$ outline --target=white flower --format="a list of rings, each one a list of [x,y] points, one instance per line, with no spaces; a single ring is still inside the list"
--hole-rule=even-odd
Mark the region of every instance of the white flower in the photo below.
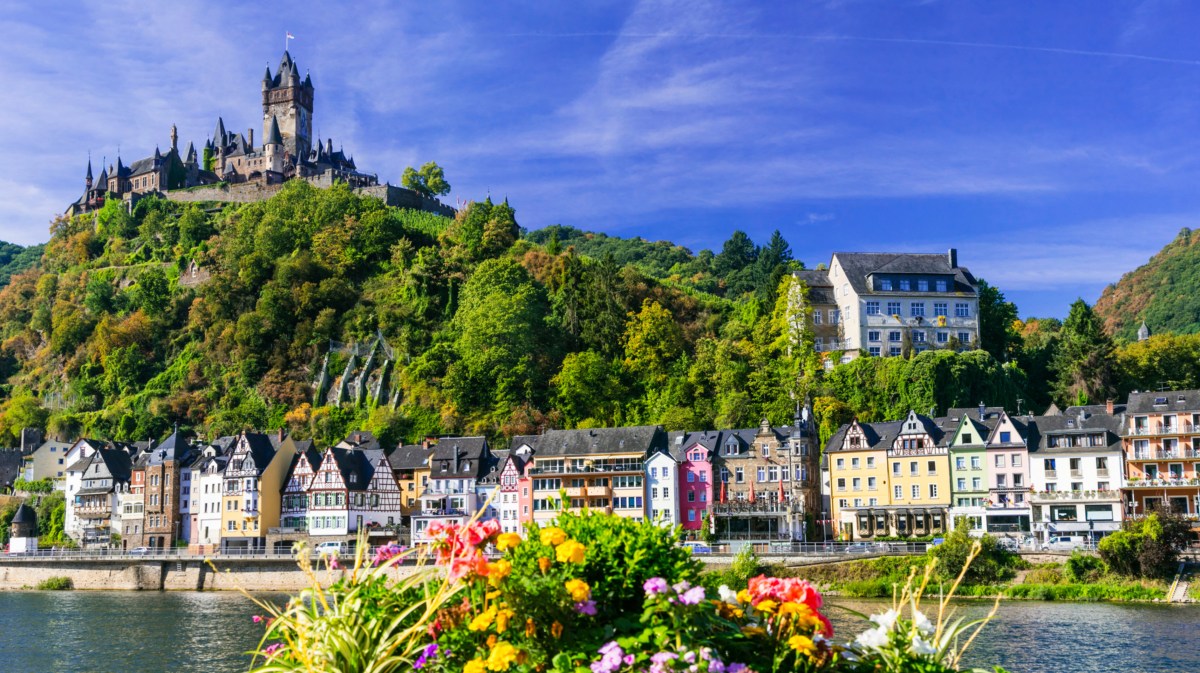
[[[933,632],[935,627],[927,617],[921,611],[914,611],[913,616],[913,622],[915,626],[921,634],[927,635]]]
[[[921,655],[928,655],[935,654],[937,650],[932,644],[926,641],[919,636],[914,634],[911,641],[910,649],[914,654]]]
[[[723,601],[731,604],[740,605],[740,601],[738,601],[736,592],[731,589],[726,585],[721,585],[718,590],[719,597]]]
[[[872,615],[869,619],[880,627],[880,631],[890,631],[893,627],[900,614],[894,609],[890,609],[881,615]]]
[[[860,646],[866,648],[880,648],[886,645],[889,639],[889,628],[884,628],[881,624],[880,628],[867,630],[856,637],[855,642]]]

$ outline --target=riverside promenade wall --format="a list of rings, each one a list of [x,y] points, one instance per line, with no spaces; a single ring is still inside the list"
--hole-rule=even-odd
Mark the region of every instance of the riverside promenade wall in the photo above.
[[[53,577],[69,577],[77,590],[232,590],[296,592],[311,585],[293,558],[259,558],[251,559],[215,558],[216,571],[201,558],[145,559],[114,558],[104,559],[60,559],[7,557],[0,559],[0,590],[33,588],[40,582]],[[346,570],[322,570],[316,571],[323,584],[335,582]],[[397,576],[407,576],[415,571],[415,566],[399,566],[394,571]]]

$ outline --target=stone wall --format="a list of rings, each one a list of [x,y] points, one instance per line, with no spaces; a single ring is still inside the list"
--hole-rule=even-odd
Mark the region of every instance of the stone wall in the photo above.
[[[166,192],[165,199],[180,202],[216,202],[249,203],[269,199],[282,189],[283,183],[270,185],[255,183],[223,184],[185,190],[177,190]],[[457,214],[453,208],[410,189],[387,184],[356,188],[355,192],[361,195],[379,198],[389,205],[394,207],[421,210],[452,218]],[[333,181],[331,176],[326,174],[302,178],[319,188],[329,188]]]
[[[38,583],[53,577],[70,577],[76,590],[234,590],[296,592],[311,585],[309,580],[293,560],[215,560],[216,572],[201,559],[169,561],[151,560],[87,560],[5,559],[0,565],[0,591],[35,587]],[[323,584],[332,583],[341,577],[345,570],[330,571],[320,570],[317,574]],[[394,572],[401,577],[413,574],[415,566],[400,566]]]

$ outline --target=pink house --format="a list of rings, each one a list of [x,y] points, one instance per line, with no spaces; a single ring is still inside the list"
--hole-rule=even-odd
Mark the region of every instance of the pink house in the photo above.
[[[700,531],[705,515],[714,501],[712,456],[719,441],[720,433],[715,431],[688,433],[670,433],[671,453],[678,462],[680,523],[685,530]]]

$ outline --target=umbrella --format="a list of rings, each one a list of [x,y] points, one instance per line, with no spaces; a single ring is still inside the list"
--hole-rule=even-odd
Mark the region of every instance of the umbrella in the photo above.
[[[753,484],[755,483],[751,479],[750,484],[749,494],[748,501],[753,504],[756,500],[755,492]]]
[[[723,481],[721,485],[720,500],[721,503],[724,504],[727,502],[727,481]]]

